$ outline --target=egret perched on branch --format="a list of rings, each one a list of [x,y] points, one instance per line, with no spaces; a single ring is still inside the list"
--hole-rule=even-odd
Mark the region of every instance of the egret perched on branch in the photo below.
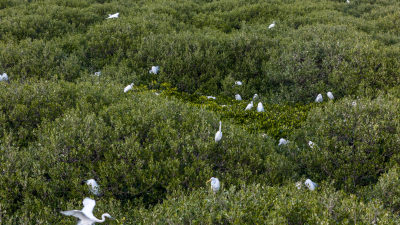
[[[152,66],[150,71],[149,69],[149,73],[152,74],[158,74],[159,70],[159,66]]]
[[[241,86],[242,84],[242,82],[241,81],[237,81],[236,80],[235,85]]]
[[[260,102],[259,101],[257,108],[257,112],[264,112],[265,111],[262,103]]]
[[[289,141],[283,138],[280,138],[278,146],[285,145],[289,143]]]
[[[8,75],[6,73],[2,73],[4,74],[0,75],[0,82],[3,81],[9,81]]]
[[[309,188],[309,190],[314,191],[317,186],[318,188],[318,185],[309,179],[308,178],[305,182],[305,186]]]
[[[61,211],[62,214],[69,216],[73,216],[79,219],[77,225],[92,225],[96,223],[101,223],[105,221],[105,217],[107,217],[113,219],[108,213],[106,213],[102,214],[102,220],[97,219],[93,214],[93,210],[95,205],[95,200],[89,198],[85,198],[83,201],[84,206],[82,210]]]
[[[329,99],[333,100],[334,98],[333,94],[331,93],[333,92],[327,92],[327,95]]]
[[[215,142],[218,143],[222,138],[221,124],[221,120],[219,123],[219,129],[215,135]]]
[[[236,94],[235,97],[236,100],[241,101],[242,99],[240,95],[238,94]]]
[[[119,13],[114,13],[116,14],[109,14],[109,17],[106,19],[118,18],[119,17]]]
[[[96,76],[100,76],[101,75],[101,71],[97,71],[99,72],[95,72],[94,75]]]
[[[323,101],[323,99],[322,94],[318,94],[315,100],[315,102],[318,102],[319,103]]]
[[[94,179],[90,179],[86,181],[86,183],[89,187],[90,191],[95,195],[99,196],[100,194],[100,188],[96,181]]]
[[[205,183],[211,182],[211,188],[214,193],[214,194],[219,191],[220,187],[220,182],[218,178],[210,177],[212,178]]]
[[[308,144],[311,149],[313,149],[315,147],[315,143],[311,141],[309,141]]]
[[[207,99],[214,99],[215,101],[216,97],[212,96],[207,96]]]
[[[252,101],[246,106],[245,111],[247,110],[251,110],[253,107],[253,101]]]
[[[131,83],[131,84],[125,87],[124,89],[124,93],[125,93],[132,89],[134,85],[134,83]]]
[[[273,21],[273,23],[269,25],[268,29],[271,29],[275,27],[275,21]]]

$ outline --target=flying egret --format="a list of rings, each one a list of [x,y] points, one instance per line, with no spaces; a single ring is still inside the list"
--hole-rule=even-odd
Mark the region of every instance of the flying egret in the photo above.
[[[125,87],[124,89],[124,93],[125,93],[132,89],[134,85],[134,83],[131,83],[131,84]]]
[[[307,179],[304,184],[306,184],[304,185],[310,189],[308,190],[314,191],[317,186],[318,188],[318,185],[309,179]]]
[[[100,188],[96,181],[94,179],[90,179],[86,181],[86,183],[89,187],[90,191],[95,195],[99,196],[100,194]]]
[[[246,106],[245,111],[247,110],[251,110],[253,107],[253,101],[252,101]]]
[[[82,210],[61,211],[62,214],[69,216],[73,216],[79,219],[77,225],[92,225],[96,223],[101,223],[105,221],[105,217],[107,217],[113,219],[108,213],[105,213],[101,215],[102,220],[97,219],[93,214],[93,210],[95,205],[95,200],[89,198],[85,198],[83,201],[84,206]]]
[[[214,193],[214,194],[219,191],[220,187],[220,182],[218,178],[210,177],[212,178],[205,183],[211,182],[211,188]]]
[[[94,75],[96,76],[100,76],[101,75],[101,71],[97,71],[99,72],[95,72]]]
[[[261,102],[259,102],[257,108],[257,112],[265,112],[263,105]]]
[[[215,101],[216,97],[212,96],[207,96],[207,99],[214,99]]]
[[[158,74],[159,70],[159,66],[152,66],[150,71],[149,69],[149,73],[152,74]]]
[[[315,100],[315,102],[318,102],[319,103],[323,101],[323,99],[322,94],[318,94]]]
[[[7,74],[6,73],[2,73],[4,74],[0,75],[0,82],[3,81],[8,81],[9,79]]]
[[[119,13],[114,13],[116,14],[109,14],[109,17],[106,19],[118,18],[119,17]]]
[[[313,149],[315,147],[315,143],[311,141],[308,142],[309,147]]]
[[[333,100],[334,98],[333,94],[331,93],[333,92],[327,92],[327,95],[329,99]]]
[[[236,94],[235,97],[236,100],[241,101],[242,99],[240,95],[238,94]]]
[[[254,94],[253,99],[254,101],[257,97],[258,99],[258,94]]]
[[[242,84],[242,82],[241,81],[237,81],[236,80],[235,85],[241,86]]]
[[[275,21],[273,21],[273,23],[269,25],[268,29],[271,29],[275,27]]]
[[[222,138],[221,124],[221,120],[219,123],[219,129],[215,135],[215,142],[218,143]]]
[[[289,143],[289,141],[283,138],[280,138],[278,146],[283,145],[285,145]]]

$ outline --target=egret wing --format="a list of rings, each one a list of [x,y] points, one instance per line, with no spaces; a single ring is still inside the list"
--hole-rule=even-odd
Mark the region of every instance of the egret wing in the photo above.
[[[88,218],[79,210],[71,210],[69,211],[63,211],[59,212],[67,216],[73,216],[79,218],[81,220],[85,220]]]

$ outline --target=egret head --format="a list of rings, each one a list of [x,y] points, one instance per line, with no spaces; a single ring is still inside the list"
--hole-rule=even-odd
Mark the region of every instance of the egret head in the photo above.
[[[107,217],[111,219],[115,219],[111,216],[109,215],[111,214],[105,213],[101,216]]]

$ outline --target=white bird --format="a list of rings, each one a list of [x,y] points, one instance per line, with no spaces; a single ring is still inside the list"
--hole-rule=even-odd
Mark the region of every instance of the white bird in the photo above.
[[[245,111],[247,110],[251,110],[253,107],[253,101],[252,101],[246,106]]]
[[[333,100],[334,98],[333,94],[331,93],[333,92],[327,92],[327,95],[329,99]]]
[[[259,102],[257,108],[257,112],[265,112],[263,105],[261,102]]]
[[[346,0],[346,3],[349,4],[350,2],[350,0]]]
[[[289,143],[289,141],[283,138],[280,138],[278,146],[283,145],[285,145]]]
[[[101,75],[101,71],[97,71],[99,72],[95,72],[94,75],[96,76],[100,76]]]
[[[99,196],[100,194],[100,188],[96,181],[94,179],[90,179],[86,181],[86,183],[89,187],[90,191],[95,195]]]
[[[240,95],[238,94],[236,94],[235,97],[236,100],[241,101],[242,99]]]
[[[212,96],[207,96],[207,99],[214,99],[215,101],[216,97]]]
[[[258,94],[254,94],[253,99],[254,101],[257,97],[258,99]]]
[[[159,66],[152,66],[150,71],[149,69],[149,73],[152,74],[158,74],[159,70]]]
[[[352,104],[353,107],[357,105],[356,101],[353,101]]]
[[[313,149],[315,147],[315,143],[311,141],[308,142],[309,147]]]
[[[119,13],[114,13],[116,14],[109,14],[109,17],[106,19],[118,18],[119,17]]]
[[[273,23],[269,25],[268,29],[271,29],[275,27],[275,21],[273,21]]]
[[[85,198],[83,201],[84,206],[82,210],[61,211],[62,214],[69,216],[73,216],[79,219],[77,225],[92,225],[96,223],[101,223],[105,221],[105,217],[107,217],[113,219],[108,213],[105,213],[101,215],[102,220],[97,219],[93,214],[93,210],[95,205],[95,200],[89,198]]]
[[[221,124],[221,120],[219,123],[219,129],[215,135],[215,142],[218,143],[222,138]]]
[[[323,99],[322,94],[318,94],[315,100],[315,102],[318,102],[319,103],[323,101]]]
[[[307,179],[304,184],[306,184],[304,185],[310,189],[308,190],[314,191],[317,186],[318,188],[318,185],[309,179]]]
[[[242,82],[240,81],[236,81],[235,84],[239,86],[243,85],[242,84]]]
[[[218,178],[210,177],[212,178],[205,183],[211,182],[211,189],[213,190],[214,194],[219,191],[220,187],[220,182]]]
[[[3,81],[8,81],[9,79],[7,74],[6,73],[2,73],[4,74],[0,75],[0,82]]]
[[[158,96],[161,94],[157,92],[153,93]]]
[[[125,87],[124,89],[124,93],[125,93],[132,89],[134,85],[134,83],[131,83],[131,84]]]

